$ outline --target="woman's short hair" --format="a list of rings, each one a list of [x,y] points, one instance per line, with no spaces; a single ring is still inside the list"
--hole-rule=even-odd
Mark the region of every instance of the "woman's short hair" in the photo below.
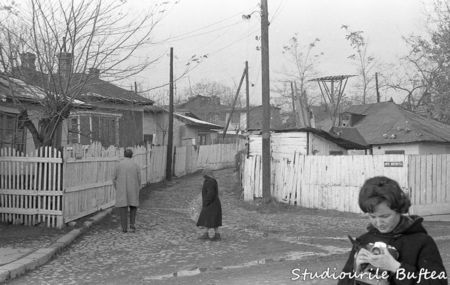
[[[130,149],[125,149],[124,152],[124,157],[131,158],[132,158],[133,154],[133,151]]]
[[[411,204],[409,197],[405,194],[399,185],[395,180],[382,176],[378,176],[366,180],[360,190],[359,195],[359,206],[364,213],[372,213],[375,211],[375,207],[382,202],[386,202],[389,208],[401,214],[407,213]]]

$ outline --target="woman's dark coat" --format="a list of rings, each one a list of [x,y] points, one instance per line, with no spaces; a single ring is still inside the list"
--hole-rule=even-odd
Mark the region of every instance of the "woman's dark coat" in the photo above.
[[[349,257],[342,271],[348,273],[353,272],[355,254],[359,248],[363,247],[369,243],[381,241],[396,248],[399,252],[399,256],[398,260],[401,264],[400,268],[405,274],[412,273],[418,276],[420,270],[436,271],[436,275],[445,273],[445,269],[438,248],[432,237],[428,235],[422,224],[423,218],[416,216],[402,216],[398,226],[390,233],[380,233],[377,229],[370,225],[368,228],[368,232],[357,238]],[[400,285],[417,284],[418,280],[405,278],[400,280],[395,273],[389,278],[390,284]],[[423,279],[418,284],[439,285],[448,285],[447,278],[443,279]],[[355,284],[354,280],[347,279],[339,280],[338,285],[344,285]],[[406,275],[398,274],[398,277],[402,277]]]
[[[216,228],[222,225],[222,214],[221,203],[219,199],[218,189],[218,185],[216,180],[208,176],[204,176],[205,178],[202,189],[202,209],[198,219],[197,226],[209,228]]]

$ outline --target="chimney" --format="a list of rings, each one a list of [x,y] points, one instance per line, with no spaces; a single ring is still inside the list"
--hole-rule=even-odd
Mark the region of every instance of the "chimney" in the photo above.
[[[25,69],[35,70],[36,68],[35,62],[36,58],[36,55],[32,53],[28,52],[20,54],[21,63],[21,67]]]
[[[97,68],[91,67],[93,68],[89,68],[89,78],[98,79],[99,79],[100,70]]]
[[[72,53],[62,52],[58,54],[58,58],[59,62],[58,69],[59,75],[62,76],[68,77],[72,72]]]

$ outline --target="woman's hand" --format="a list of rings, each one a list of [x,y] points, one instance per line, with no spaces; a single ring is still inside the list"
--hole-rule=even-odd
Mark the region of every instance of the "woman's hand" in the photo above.
[[[372,253],[366,249],[365,248],[361,248],[356,255],[355,260],[356,264],[356,268],[359,269],[360,265],[366,263],[371,263],[369,262],[370,258],[370,255],[372,255]]]
[[[366,250],[365,251],[361,256],[360,260],[361,258],[362,263],[369,263],[375,267],[379,268],[383,270],[387,270],[391,272],[393,272],[397,271],[400,266],[400,263],[396,260],[395,259],[386,248],[381,248],[381,253],[377,255],[370,252]]]

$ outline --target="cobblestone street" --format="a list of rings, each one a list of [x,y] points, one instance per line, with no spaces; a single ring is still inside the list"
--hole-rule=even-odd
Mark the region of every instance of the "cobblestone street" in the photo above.
[[[236,175],[231,168],[214,172],[218,181],[223,210],[222,242],[201,241],[196,238],[201,234],[191,217],[193,201],[198,201],[201,190],[202,179],[199,174],[179,178],[168,184],[153,185],[141,191],[141,205],[138,211],[136,233],[121,233],[118,215],[114,212],[92,228],[53,260],[38,269],[8,283],[9,284],[200,284],[274,284],[276,275],[270,276],[270,268],[279,273],[285,271],[287,283],[291,268],[308,265],[316,268],[321,265],[342,265],[350,246],[346,234],[357,235],[363,231],[367,221],[358,215],[285,207],[276,211],[255,211],[256,206],[246,205],[240,198],[236,186]],[[433,232],[442,236],[449,235],[448,222],[434,225]],[[244,271],[255,272],[255,278],[244,281],[233,274]],[[448,255],[443,257],[446,262],[450,259]]]

